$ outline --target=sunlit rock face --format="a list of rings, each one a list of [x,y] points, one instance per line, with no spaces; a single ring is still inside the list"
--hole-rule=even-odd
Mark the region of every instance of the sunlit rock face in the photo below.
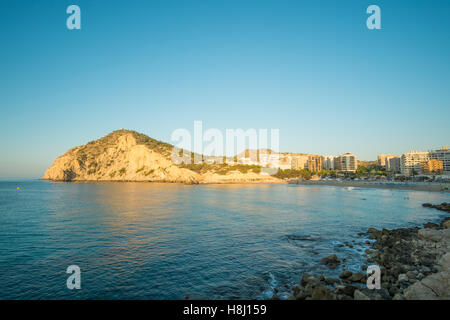
[[[238,171],[230,171],[225,174],[218,174],[213,171],[199,173],[175,164],[171,161],[172,145],[155,140],[137,132],[123,129],[114,132],[102,138],[72,149],[56,159],[53,164],[45,173],[42,179],[60,181],[135,181],[195,183],[236,183],[257,182],[280,183],[281,180],[273,177],[252,172],[243,173]]]

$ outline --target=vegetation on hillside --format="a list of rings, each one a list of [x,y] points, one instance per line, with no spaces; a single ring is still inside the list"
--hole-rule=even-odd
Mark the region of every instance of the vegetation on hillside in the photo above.
[[[145,145],[152,150],[157,152],[165,156],[170,156],[172,151],[173,145],[154,139],[142,134],[135,131],[130,131],[128,132],[132,133],[137,142],[137,144],[140,144]]]
[[[251,172],[259,173],[261,170],[261,166],[254,165],[234,164],[236,165],[220,164],[213,164],[202,163],[198,164],[183,164],[179,167],[185,168],[198,173],[201,174],[208,172],[214,172],[218,174],[224,175],[232,171],[238,171],[242,173],[246,173]]]
[[[306,169],[302,169],[298,170],[292,169],[285,169],[287,170],[278,169],[278,171],[274,176],[281,179],[292,178],[302,178],[306,180],[310,179],[312,175],[310,170]]]
[[[119,137],[125,133],[131,133],[136,140],[137,144],[146,145],[148,148],[165,156],[170,156],[173,146],[170,144],[156,140],[145,135],[132,130],[120,129],[122,130],[117,130],[97,140],[91,141],[86,144],[86,145],[72,149],[71,151],[75,151],[77,153],[77,157],[79,161],[84,162],[92,160],[97,156],[106,151],[109,147],[113,147],[117,144]]]

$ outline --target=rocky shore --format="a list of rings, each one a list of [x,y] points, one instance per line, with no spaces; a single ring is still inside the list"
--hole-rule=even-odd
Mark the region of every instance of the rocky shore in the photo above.
[[[362,236],[368,236],[372,241],[365,242],[372,248],[365,251],[366,258],[360,272],[354,273],[348,270],[343,269],[338,278],[326,278],[320,275],[303,274],[299,285],[294,288],[292,294],[287,300],[445,300],[450,300],[450,217],[446,216],[440,224],[426,223],[423,228],[405,228],[392,230],[371,228],[365,233],[358,234]],[[367,278],[366,270],[369,265],[378,265],[381,272],[381,289],[368,289],[366,284]],[[340,258],[334,254],[330,256],[322,258],[321,262],[332,268],[339,268],[341,263]],[[450,203],[444,203],[437,205],[426,203],[422,205],[431,209],[436,209],[450,213]]]

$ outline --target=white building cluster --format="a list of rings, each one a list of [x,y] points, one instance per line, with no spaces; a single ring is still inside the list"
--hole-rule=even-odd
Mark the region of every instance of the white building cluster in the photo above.
[[[284,170],[289,169],[300,170],[307,169],[313,172],[317,172],[324,169],[327,170],[337,170],[345,172],[356,172],[358,164],[356,156],[350,153],[346,153],[338,156],[324,156],[311,154],[289,153],[276,153],[270,150],[247,150],[238,155],[238,163],[250,165],[259,165],[266,168],[279,168]]]
[[[308,169],[313,172],[317,172],[321,170],[336,170],[344,172],[356,172],[358,165],[357,157],[351,153],[347,153],[337,156],[328,155],[324,156],[310,154],[290,153],[277,153],[267,149],[259,150],[246,150],[238,156],[238,163],[252,165],[259,165],[266,168],[295,169],[295,170]],[[412,151],[405,153],[400,156],[389,154],[382,154],[378,155],[377,164],[388,171],[405,175],[426,174],[426,171],[433,171],[434,166],[439,166],[440,169],[438,174],[450,175],[450,149],[444,146],[442,149],[425,152],[419,151]]]
[[[449,175],[450,173],[450,150],[445,145],[442,149],[429,151],[425,152],[421,151],[412,151],[405,153],[400,156],[382,154],[378,155],[378,164],[385,167],[386,170],[396,173],[400,173],[407,176],[421,174],[427,174],[424,171],[424,166],[433,166],[437,161],[442,162],[442,174]]]

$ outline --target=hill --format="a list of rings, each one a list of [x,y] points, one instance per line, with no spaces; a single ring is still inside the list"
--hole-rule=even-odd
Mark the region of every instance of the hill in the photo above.
[[[53,164],[45,173],[42,179],[58,181],[138,181],[161,182],[177,182],[193,184],[200,183],[235,183],[258,182],[281,183],[279,179],[266,175],[260,174],[258,168],[254,166],[236,165],[237,166],[203,164],[195,165],[175,165],[171,159],[172,145],[151,138],[135,131],[121,129],[113,132],[102,138],[71,149],[55,160]]]

